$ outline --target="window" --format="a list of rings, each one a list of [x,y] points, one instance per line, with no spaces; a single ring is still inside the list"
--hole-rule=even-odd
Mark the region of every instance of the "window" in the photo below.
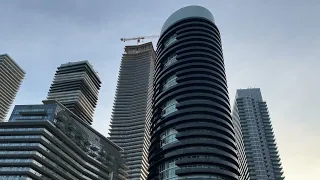
[[[0,159],[0,163],[6,163],[17,162],[32,163],[33,161],[33,159]]]
[[[0,179],[15,180],[31,180],[33,179],[25,175],[2,175],[1,174]]]
[[[175,172],[178,167],[179,166],[175,165],[175,161],[173,160],[166,162],[160,166],[160,179],[163,180],[177,180],[178,178],[178,177],[175,173]]]
[[[27,120],[32,120],[30,121],[35,120],[45,121],[44,120],[45,116],[15,116],[10,120],[13,121],[17,121],[24,120],[22,121]]]
[[[178,77],[174,75],[172,76],[171,76],[167,78],[163,87],[164,91],[165,90],[177,84],[176,80],[177,78]]]
[[[161,147],[165,145],[170,143],[175,142],[177,141],[176,137],[177,131],[175,129],[171,128],[169,129],[167,129],[161,136]]]
[[[11,146],[9,147],[24,146],[40,146],[40,143],[2,143],[4,144],[0,144],[0,147],[6,147]]]
[[[0,132],[4,132],[17,131],[41,131],[46,129],[43,128],[3,128],[5,129],[0,129]]]
[[[173,54],[169,56],[166,61],[164,65],[164,66],[168,67],[169,66],[178,60],[176,59],[177,55],[175,54]]]
[[[164,42],[164,46],[167,47],[174,43],[176,40],[177,42],[177,37],[176,39],[177,35],[175,33],[174,35],[170,37]]]
[[[162,116],[164,117],[173,112],[177,111],[176,106],[177,102],[174,98],[173,100],[168,101],[165,105],[162,112]]]
[[[40,138],[43,136],[39,135],[23,135],[19,136],[0,136],[0,139],[27,139],[36,138]]]
[[[190,179],[188,178],[197,179],[201,179],[203,178],[215,180],[231,180],[228,178],[217,175],[207,174],[208,175],[204,174],[200,174],[198,175],[196,174],[194,175],[181,176],[180,179]]]

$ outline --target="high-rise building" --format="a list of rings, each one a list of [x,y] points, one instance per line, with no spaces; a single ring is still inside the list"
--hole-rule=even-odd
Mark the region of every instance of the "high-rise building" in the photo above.
[[[126,46],[125,51],[122,58],[117,87],[111,122],[110,139],[125,150],[126,164],[129,169],[128,172],[128,180],[145,180],[148,173],[148,150],[150,142],[150,137],[149,133],[150,126],[150,122],[152,115],[152,104],[153,86],[152,88],[153,81],[154,69],[155,53],[151,42],[140,45]]]
[[[240,125],[242,133],[236,132],[238,146],[240,146],[239,154],[240,170],[242,166],[241,176],[246,177],[248,172],[251,180],[283,180],[284,178],[281,164],[270,119],[266,102],[262,98],[261,92],[259,88],[251,88],[249,89],[241,89],[237,90],[235,104],[234,103],[233,120],[234,124]],[[235,127],[236,131],[239,131],[239,127]],[[246,165],[248,169],[246,171]]]
[[[25,73],[14,61],[14,60],[10,58],[8,54],[2,54],[4,55],[0,55],[0,122],[4,121],[4,120],[13,101],[16,95],[22,81],[24,79]]]
[[[220,35],[211,12],[203,7],[197,6],[187,6],[173,13],[164,23],[157,46],[157,55],[155,69],[153,115],[151,123],[151,143],[149,151],[149,171],[148,180],[185,179],[219,179],[238,180],[239,172],[234,130],[231,118],[231,113]]]
[[[56,101],[52,100],[45,100],[44,104],[34,105],[16,105],[8,122],[0,123],[0,179],[39,180],[47,180],[51,179],[60,180],[99,180],[103,179],[114,180],[126,180],[126,168],[121,157],[121,148],[96,131],[89,125],[81,120],[73,113]]]
[[[101,82],[97,73],[93,68],[91,64],[87,61],[81,61],[77,62],[71,62],[61,65],[57,70],[52,84],[49,91],[47,99],[52,100],[57,100],[67,108],[77,115],[81,119],[89,124],[92,124],[93,113],[97,103],[100,86]]]
[[[237,154],[240,168],[239,169],[240,173],[239,180],[250,180],[250,176],[249,175],[247,159],[246,155],[245,150],[243,139],[243,133],[242,135],[240,120],[239,113],[236,101],[235,102],[232,111],[232,118],[235,131],[235,135],[237,150]]]

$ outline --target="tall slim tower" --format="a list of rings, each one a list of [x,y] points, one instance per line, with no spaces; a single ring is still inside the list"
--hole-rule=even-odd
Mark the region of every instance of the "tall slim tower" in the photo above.
[[[57,70],[52,84],[49,91],[47,99],[50,100],[56,100],[58,101],[74,113],[84,121],[92,125],[92,120],[95,107],[98,99],[98,95],[100,87],[101,82],[98,75],[94,70],[91,64],[87,61],[79,61],[77,62],[71,62],[61,65]]]
[[[4,120],[13,101],[16,95],[22,81],[24,79],[25,73],[7,54],[2,54],[4,55],[0,55],[0,122],[4,121]]]
[[[215,24],[213,16],[209,10],[199,6],[189,6],[181,9],[172,14],[163,25],[160,38],[157,45],[157,54],[154,87],[154,96],[153,115],[151,123],[151,144],[149,152],[149,162],[150,166],[148,180],[199,179],[219,179],[238,180],[239,173],[234,131],[232,122],[221,42],[219,30]]]
[[[232,118],[235,131],[235,135],[237,150],[237,154],[240,168],[239,169],[240,173],[239,180],[250,180],[250,176],[249,175],[247,159],[246,155],[245,150],[243,139],[243,135],[241,129],[240,119],[239,114],[237,103],[235,100],[235,102],[232,111]]]
[[[128,180],[145,180],[148,173],[148,161],[147,163],[148,150],[150,142],[149,137],[150,121],[152,114],[152,99],[153,91],[152,87],[154,70],[155,53],[151,42],[142,45],[126,46],[125,51],[122,58],[114,105],[111,122],[110,139],[124,149],[126,160],[126,164],[129,169],[128,171]]]
[[[284,178],[280,160],[270,119],[266,102],[262,98],[261,92],[259,88],[252,88],[250,89],[238,89],[236,95],[235,108],[233,112],[233,120],[235,124],[240,124],[241,126],[242,136],[237,138],[237,144],[243,144],[243,148],[239,151],[241,156],[239,158],[240,163],[244,168],[247,164],[248,171],[241,171],[243,178],[247,172],[249,172],[250,180],[283,180]],[[238,137],[241,133],[236,133]],[[243,149],[246,154],[243,154]]]

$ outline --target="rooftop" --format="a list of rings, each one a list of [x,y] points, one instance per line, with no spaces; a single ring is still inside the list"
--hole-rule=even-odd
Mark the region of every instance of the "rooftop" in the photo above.
[[[2,57],[3,58],[10,60],[17,68],[23,72],[24,75],[25,73],[25,72],[12,58],[7,54],[0,54],[0,61]]]
[[[198,6],[194,5],[192,6],[187,6],[180,9],[173,13],[165,22],[162,28],[161,33],[161,34],[172,25],[177,22],[183,19],[185,19],[191,17],[197,17],[204,18],[214,23],[214,18],[211,12],[207,9],[201,6]]]
[[[65,63],[60,65],[60,67],[64,67],[76,65],[81,64],[87,64],[90,68],[92,71],[93,72],[94,72],[96,76],[100,81],[100,78],[98,72],[94,70],[96,69],[93,68],[93,65],[87,60],[81,60],[83,61],[78,61]]]

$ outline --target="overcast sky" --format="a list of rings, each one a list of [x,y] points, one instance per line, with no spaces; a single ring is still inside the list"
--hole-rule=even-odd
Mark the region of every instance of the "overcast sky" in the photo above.
[[[93,127],[103,134],[107,136],[120,62],[124,46],[135,42],[120,42],[120,37],[129,37],[159,34],[163,23],[176,10],[187,5],[201,5],[207,8],[213,13],[217,25],[221,32],[231,103],[232,105],[236,88],[261,87],[263,98],[267,102],[287,180],[314,180],[319,179],[320,165],[320,136],[319,125],[320,99],[319,92],[320,84],[318,79],[320,75],[320,0],[299,1],[295,0],[245,0],[241,1],[209,0],[163,0],[159,1],[141,0],[30,0],[0,0],[0,53],[8,53],[27,73],[15,100],[14,104],[38,104],[45,99],[56,69],[60,64],[72,61],[89,60],[99,73],[102,81],[98,104],[95,113]]]

